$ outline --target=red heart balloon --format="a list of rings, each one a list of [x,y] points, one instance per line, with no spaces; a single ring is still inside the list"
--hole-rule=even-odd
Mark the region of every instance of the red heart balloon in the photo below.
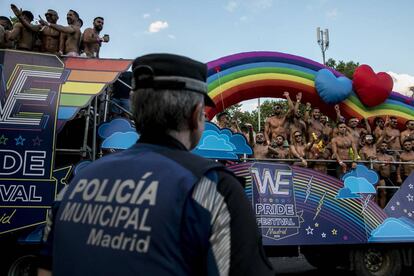
[[[373,70],[369,65],[362,65],[357,67],[353,75],[353,84],[354,90],[362,103],[368,107],[373,107],[378,105],[384,102],[389,96],[392,90],[393,86],[393,82],[392,77],[388,74],[384,72],[380,72],[376,74]]]

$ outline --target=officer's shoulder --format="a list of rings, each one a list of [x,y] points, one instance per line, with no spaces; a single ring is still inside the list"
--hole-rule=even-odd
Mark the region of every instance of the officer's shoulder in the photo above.
[[[172,160],[179,164],[190,171],[196,176],[201,177],[205,175],[209,171],[215,169],[222,170],[226,168],[221,164],[212,160],[201,157],[190,152],[186,151],[171,149],[163,149],[165,150],[159,151],[159,153]]]

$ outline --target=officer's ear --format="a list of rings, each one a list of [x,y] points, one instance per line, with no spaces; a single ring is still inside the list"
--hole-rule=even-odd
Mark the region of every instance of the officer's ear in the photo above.
[[[204,127],[204,104],[201,102],[200,102],[194,107],[190,120],[191,120],[190,125],[190,129],[192,130],[196,130],[200,128],[202,126],[199,124],[203,124]]]

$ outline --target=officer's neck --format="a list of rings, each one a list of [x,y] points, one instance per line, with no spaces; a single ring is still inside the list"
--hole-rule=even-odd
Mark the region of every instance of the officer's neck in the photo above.
[[[192,137],[193,136],[191,132],[189,130],[175,131],[171,130],[173,131],[169,131],[168,134],[169,135],[177,140],[183,144],[187,150],[190,150],[194,148],[195,146]]]

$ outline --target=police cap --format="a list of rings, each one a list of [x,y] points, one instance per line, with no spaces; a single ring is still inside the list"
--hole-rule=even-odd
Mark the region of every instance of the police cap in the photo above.
[[[132,68],[134,80],[132,87],[133,90],[140,89],[151,88],[155,90],[161,90],[165,89],[176,90],[184,90],[190,92],[201,93],[204,97],[206,106],[214,107],[215,105],[211,98],[209,97],[206,82],[207,72],[207,68],[206,64],[194,60],[187,57],[171,54],[150,54],[136,58],[132,64]]]

